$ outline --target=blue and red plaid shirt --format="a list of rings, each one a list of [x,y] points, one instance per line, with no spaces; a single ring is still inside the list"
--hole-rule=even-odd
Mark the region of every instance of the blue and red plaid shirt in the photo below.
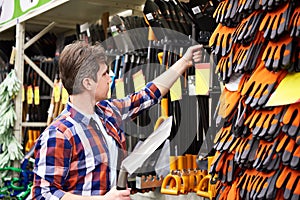
[[[32,189],[32,199],[60,199],[66,192],[70,192],[74,194],[86,196],[99,195],[103,195],[110,190],[110,175],[108,147],[102,134],[98,134],[90,123],[90,119],[68,104],[66,108],[42,134],[36,143],[35,151],[34,182]],[[161,94],[157,87],[152,83],[148,83],[144,89],[138,92],[121,99],[100,101],[95,107],[95,111],[106,129],[108,135],[113,137],[122,153],[121,157],[125,155],[126,145],[125,134],[121,127],[124,120],[132,118],[138,115],[141,111],[150,107],[158,102],[161,98]]]

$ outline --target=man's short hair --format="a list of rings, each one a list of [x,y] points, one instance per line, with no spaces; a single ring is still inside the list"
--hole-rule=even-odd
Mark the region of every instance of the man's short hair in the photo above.
[[[84,88],[83,87],[82,82],[84,78],[91,78],[95,81],[97,81],[97,73],[99,69],[101,63],[106,63],[106,57],[104,48],[98,42],[94,45],[87,44],[85,41],[75,41],[75,42],[66,46],[61,53],[59,60],[59,65],[60,77],[65,88],[70,95],[74,94],[78,94],[82,92]]]

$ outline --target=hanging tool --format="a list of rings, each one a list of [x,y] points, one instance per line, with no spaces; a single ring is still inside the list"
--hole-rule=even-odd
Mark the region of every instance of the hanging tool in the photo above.
[[[160,41],[161,40],[166,38],[164,37],[168,37],[171,38],[172,36],[172,32],[169,25],[168,24],[161,11],[156,3],[151,0],[146,0],[143,12],[144,16],[144,17],[147,22],[151,26],[156,38]]]
[[[207,198],[210,198],[208,199],[213,200],[216,195],[216,185],[212,183],[211,182],[212,178],[214,178],[211,174],[207,174],[209,175],[204,176],[200,181],[197,187],[198,188],[197,195]],[[210,171],[210,167],[214,157],[211,157],[211,156],[207,158],[208,160],[208,166],[207,164],[208,171]],[[206,186],[207,184],[207,188]]]

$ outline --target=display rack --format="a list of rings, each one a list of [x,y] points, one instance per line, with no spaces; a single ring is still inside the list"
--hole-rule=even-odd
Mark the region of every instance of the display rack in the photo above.
[[[88,22],[97,22],[101,16],[102,13],[106,13],[108,12],[113,15],[130,8],[136,14],[141,13],[144,0],[133,0],[129,2],[125,0],[112,1],[100,0],[50,0],[49,2],[35,9],[31,10],[26,13],[0,25],[0,36],[5,35],[5,38],[15,38],[15,58],[14,67],[17,73],[17,76],[22,83],[24,82],[23,78],[24,74],[24,62],[26,62],[30,67],[36,71],[38,75],[44,79],[46,83],[50,85],[53,89],[53,81],[25,54],[25,50],[37,41],[44,35],[50,31],[50,30],[58,34],[68,35],[76,33],[76,25]],[[22,119],[23,110],[22,109],[23,105],[22,100],[22,91],[20,91],[15,100],[15,108],[17,116],[14,129],[14,134],[18,141],[18,142],[22,143],[23,139],[22,132],[22,127],[45,127],[47,123],[45,122],[23,122]],[[25,29],[35,32],[40,32],[25,43]],[[11,30],[15,28],[15,36],[13,36]],[[41,0],[39,2],[47,2]],[[5,34],[5,32],[10,34]]]

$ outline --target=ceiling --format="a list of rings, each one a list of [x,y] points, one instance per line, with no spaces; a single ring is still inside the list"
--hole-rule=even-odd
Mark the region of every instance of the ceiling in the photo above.
[[[145,0],[84,0],[71,0],[63,4],[39,15],[30,19],[25,22],[25,31],[39,32],[40,31],[52,22],[56,23],[54,27],[51,31],[58,34],[62,34],[67,35],[75,33],[76,28],[76,24],[90,23],[94,23],[101,19],[103,13],[108,12],[110,16],[115,15],[125,10],[131,9],[133,11],[133,15],[141,15],[143,7]],[[15,26],[0,33],[0,40],[7,40],[15,37]]]

